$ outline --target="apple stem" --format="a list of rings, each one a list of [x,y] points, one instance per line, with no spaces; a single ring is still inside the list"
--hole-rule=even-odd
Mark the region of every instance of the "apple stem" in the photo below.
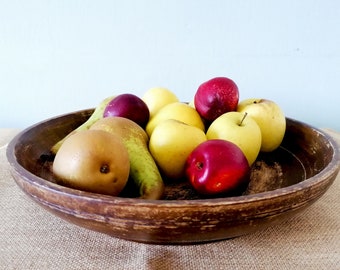
[[[249,113],[245,112],[244,115],[239,124],[239,126],[241,126],[244,120],[248,114]]]
[[[203,167],[203,163],[201,162],[197,162],[196,164],[196,168],[199,170],[201,170]]]

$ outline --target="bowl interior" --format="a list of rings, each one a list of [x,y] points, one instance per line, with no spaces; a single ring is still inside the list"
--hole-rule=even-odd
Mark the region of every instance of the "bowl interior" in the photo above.
[[[285,136],[281,146],[276,150],[270,153],[260,153],[259,157],[252,167],[249,186],[245,192],[237,195],[248,195],[271,191],[290,186],[299,183],[316,175],[327,167],[334,157],[335,154],[332,139],[321,131],[303,123],[287,118],[287,128]],[[28,172],[44,181],[48,181],[52,183],[57,183],[51,171],[51,167],[53,160],[53,155],[50,154],[49,150],[51,146],[81,124],[91,115],[94,109],[89,109],[57,117],[37,124],[19,134],[14,147],[15,157],[16,161]],[[187,181],[172,183],[167,182],[164,196],[164,200],[184,200],[206,199],[195,192]],[[122,192],[121,197],[135,197],[138,195],[132,191],[130,185]]]

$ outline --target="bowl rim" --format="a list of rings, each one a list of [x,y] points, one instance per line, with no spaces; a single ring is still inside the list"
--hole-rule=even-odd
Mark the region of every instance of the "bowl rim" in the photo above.
[[[201,206],[235,205],[254,202],[264,201],[294,193],[301,191],[307,188],[311,188],[327,179],[330,176],[339,172],[340,168],[340,147],[333,137],[320,129],[300,121],[287,117],[286,119],[295,123],[300,124],[312,129],[327,141],[329,148],[332,148],[333,154],[330,162],[319,172],[313,176],[293,185],[269,191],[247,195],[202,199],[167,200],[163,199],[155,200],[149,200],[138,198],[131,198],[107,195],[99,194],[75,189],[57,184],[49,181],[28,171],[17,161],[15,153],[15,146],[23,135],[34,128],[48,121],[68,115],[69,113],[44,120],[22,130],[8,143],[6,151],[7,159],[10,165],[10,169],[21,176],[25,181],[35,186],[57,194],[63,194],[84,200],[91,200],[99,201],[103,203],[125,205],[132,205],[130,204],[149,206],[156,205],[176,208],[184,205],[188,207],[190,206],[194,207]],[[90,109],[71,112],[73,113],[83,113],[90,110]],[[28,176],[23,177],[24,174]]]

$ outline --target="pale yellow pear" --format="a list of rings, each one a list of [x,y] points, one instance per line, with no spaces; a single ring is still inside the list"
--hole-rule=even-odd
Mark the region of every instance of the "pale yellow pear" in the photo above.
[[[150,136],[157,125],[164,121],[168,119],[174,119],[185,123],[191,126],[197,127],[203,131],[205,131],[204,123],[198,112],[192,107],[186,103],[180,102],[176,102],[167,105],[158,111],[158,113],[151,118],[146,126],[146,133]]]
[[[146,91],[142,97],[142,100],[145,102],[149,109],[150,114],[150,118],[151,118],[164,106],[174,102],[178,102],[179,100],[177,96],[173,92],[166,88],[162,87],[153,87]]]
[[[202,142],[206,141],[206,136],[202,129],[184,123],[173,119],[168,119],[159,124],[154,130],[150,138],[149,145],[149,149],[161,172],[166,178],[173,180],[182,178],[184,175],[185,162],[190,153]]]

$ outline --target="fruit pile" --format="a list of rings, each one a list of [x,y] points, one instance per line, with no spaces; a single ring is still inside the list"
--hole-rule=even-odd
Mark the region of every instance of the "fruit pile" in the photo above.
[[[239,102],[239,90],[234,81],[225,77],[217,77],[201,84],[194,95],[193,101],[189,103],[181,102],[175,94],[166,88],[151,88],[141,97],[128,93],[106,98],[97,106],[88,120],[53,146],[50,151],[55,155],[52,167],[54,175],[61,184],[82,190],[116,196],[129,187],[133,195],[137,189],[138,197],[146,199],[162,199],[166,183],[187,181],[197,193],[204,195],[238,194],[247,188],[251,168],[260,152],[271,152],[279,147],[285,134],[286,122],[284,113],[275,102],[265,99],[247,99]]]

